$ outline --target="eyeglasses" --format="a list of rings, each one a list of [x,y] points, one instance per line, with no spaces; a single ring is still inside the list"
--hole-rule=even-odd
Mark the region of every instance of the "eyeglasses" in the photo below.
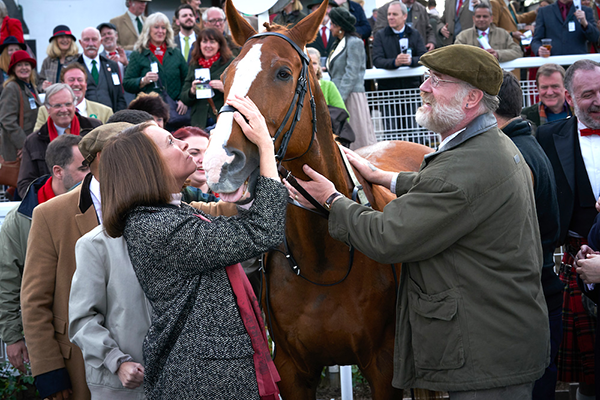
[[[431,86],[435,88],[436,87],[438,87],[441,82],[450,83],[461,83],[457,81],[446,80],[438,78],[437,76],[431,73],[431,71],[426,71],[423,76],[424,82],[428,80],[429,79],[431,79]]]
[[[221,18],[217,19],[210,19],[206,21],[210,24],[221,24],[225,22],[225,19]]]
[[[61,109],[63,107],[69,108],[73,106],[73,102],[70,102],[66,103],[61,103],[53,104],[48,104],[49,108],[51,108],[57,110]]]

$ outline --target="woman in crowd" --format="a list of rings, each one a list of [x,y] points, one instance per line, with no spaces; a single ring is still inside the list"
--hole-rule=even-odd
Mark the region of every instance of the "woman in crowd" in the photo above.
[[[182,99],[184,103],[191,107],[191,125],[203,128],[214,125],[218,111],[224,105],[223,83],[220,79],[220,76],[233,60],[233,56],[223,35],[217,30],[210,28],[202,31],[196,42],[191,55],[192,61],[191,61],[182,91]],[[196,99],[197,84],[206,83],[196,79],[196,69],[206,68],[210,70],[210,87],[213,89],[214,95],[211,99]]]
[[[291,0],[275,17],[273,20],[273,23],[285,26],[289,25],[290,28],[295,25],[307,15],[303,11],[303,6],[300,0]]]
[[[16,37],[12,36],[8,36],[0,45],[0,95],[3,89],[3,84],[9,79],[8,73],[11,57],[13,53],[19,50],[26,50],[26,45],[18,41]]]
[[[26,138],[33,130],[37,117],[38,110],[41,105],[35,85],[35,72],[36,62],[25,50],[18,50],[12,54],[8,70],[9,79],[4,83],[4,89],[0,97],[0,111],[1,153],[6,161],[14,161],[19,158]]]
[[[153,92],[149,94],[141,93],[129,104],[128,109],[145,111],[151,114],[158,126],[164,129],[169,120],[169,107],[158,94]]]
[[[326,101],[327,105],[344,109],[347,112],[345,104],[339,91],[336,86],[332,81],[324,80],[320,63],[320,52],[316,49],[308,46],[307,51],[310,58],[312,66]]]
[[[332,37],[337,39],[327,61],[327,66],[331,79],[335,84],[339,91],[350,115],[350,123],[356,135],[356,139],[352,145],[351,150],[376,143],[375,133],[371,119],[366,97],[364,84],[365,64],[365,55],[364,44],[355,31],[354,25],[357,19],[342,7],[337,7],[330,10],[331,30]]]
[[[188,146],[152,124],[137,125],[114,137],[103,149],[100,175],[103,219],[107,234],[112,237],[124,236],[135,273],[153,309],[151,325],[143,345],[145,364],[145,392],[148,399],[216,398],[223,399],[259,399],[262,395],[278,399],[277,375],[269,355],[260,314],[248,282],[238,262],[257,255],[283,240],[287,191],[279,181],[274,156],[274,147],[264,119],[255,105],[248,99],[237,97],[227,102],[240,111],[233,116],[248,139],[257,145],[260,159],[260,175],[256,187],[256,196],[250,208],[233,217],[211,217],[177,200],[179,189],[197,166],[186,151]]]
[[[187,62],[175,44],[173,31],[167,17],[162,13],[158,12],[151,15],[146,19],[141,33],[130,56],[129,64],[126,70],[124,81],[124,88],[128,93],[151,92],[156,92],[162,95],[166,94],[177,103],[176,112],[180,115],[186,114],[188,108],[180,99],[182,85],[188,70]],[[172,120],[174,115],[169,115]],[[169,112],[174,113],[175,109]]]
[[[60,76],[62,67],[76,61],[79,56],[79,51],[76,43],[76,39],[67,25],[57,25],[53,31],[53,35],[49,40],[50,43],[46,50],[47,56],[44,60],[41,67],[39,76],[40,84],[38,90],[43,91],[51,85],[60,82]]]

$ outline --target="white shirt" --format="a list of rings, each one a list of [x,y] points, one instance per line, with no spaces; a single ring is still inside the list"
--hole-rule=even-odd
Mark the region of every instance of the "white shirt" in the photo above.
[[[327,42],[329,42],[330,38],[330,21],[327,22],[327,23],[320,26],[319,30],[318,35],[322,37],[322,28],[325,27],[326,27],[325,32],[327,38]]]
[[[88,117],[87,108],[87,100],[85,99],[77,105],[76,106],[77,109],[80,115],[87,117]]]
[[[460,133],[466,129],[467,128],[464,128],[446,137],[440,144],[437,151],[442,151],[445,146]]]
[[[96,62],[96,67],[98,71],[98,73],[100,73],[101,67],[99,55],[99,53],[98,52],[95,59],[91,59],[84,54],[82,54],[84,61],[85,65],[91,75],[92,69],[93,68],[92,61],[95,60]]]
[[[126,12],[130,18],[132,22],[134,28],[137,35],[139,36],[137,20],[138,16],[136,16],[128,10]],[[141,15],[140,14],[139,18],[143,25],[144,22]]]
[[[478,34],[479,36],[483,35],[484,32],[486,34],[483,36],[489,37],[489,26],[488,29],[487,29],[484,31],[477,29]]]
[[[180,30],[179,34],[179,38],[181,47],[181,51],[182,55],[186,56],[186,54],[184,54],[185,44],[185,38],[184,40],[185,35],[183,35]],[[192,33],[189,37],[189,47],[191,51],[192,46],[195,42],[197,40],[195,32],[192,29]]]
[[[99,222],[102,223],[101,199],[100,192],[100,185],[98,181],[93,175],[89,185],[89,187],[93,203]]]
[[[581,136],[579,133],[579,142],[583,159],[594,196],[597,201],[600,196],[600,135]],[[583,129],[589,129],[582,122],[578,120],[578,133]]]

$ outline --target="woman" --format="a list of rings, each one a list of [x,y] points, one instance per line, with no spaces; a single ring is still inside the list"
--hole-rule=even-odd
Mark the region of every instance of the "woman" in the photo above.
[[[219,31],[209,28],[202,31],[194,47],[191,55],[192,61],[189,67],[182,91],[182,99],[184,103],[191,107],[191,125],[203,128],[211,126],[215,124],[218,111],[224,104],[223,83],[220,79],[220,76],[233,60],[233,56],[223,35]],[[206,83],[196,78],[196,70],[206,68],[210,70],[210,86],[214,93],[213,97],[209,99],[196,99],[197,84]]]
[[[162,13],[158,12],[150,15],[146,20],[141,33],[130,56],[129,63],[125,73],[124,86],[125,91],[132,93],[146,92],[144,93],[156,92],[162,95],[167,95],[175,102],[170,107],[170,119],[175,118],[174,114],[185,115],[187,111],[187,107],[180,99],[181,88],[188,69],[186,60],[174,43],[174,34],[167,17]],[[169,99],[165,98],[166,103],[170,103]]]
[[[344,109],[347,113],[347,110],[341,95],[335,84],[331,81],[322,79],[323,76],[320,64],[320,52],[314,48],[308,46],[307,51],[310,58],[312,66],[326,101],[327,105]]]
[[[169,120],[169,107],[159,95],[153,92],[149,94],[141,93],[129,104],[128,109],[145,111],[151,114],[158,126],[164,129]]]
[[[275,17],[273,20],[273,23],[285,26],[289,25],[289,29],[290,28],[295,25],[307,15],[303,11],[303,6],[300,0],[291,0]]]
[[[3,83],[9,79],[8,72],[11,57],[13,53],[19,50],[26,50],[26,46],[24,43],[20,43],[16,37],[12,36],[8,36],[0,45],[0,95],[3,89]]]
[[[370,115],[366,97],[364,84],[365,64],[365,52],[363,43],[356,33],[354,26],[356,19],[346,10],[341,7],[331,9],[329,16],[331,21],[331,35],[336,41],[327,61],[327,67],[331,78],[339,90],[350,115],[350,123],[356,135],[355,140],[350,149],[355,149],[376,143],[376,139]]]
[[[9,79],[4,83],[4,89],[0,97],[0,111],[1,153],[6,161],[14,161],[19,158],[26,138],[33,130],[39,109],[41,105],[35,85],[35,72],[36,62],[25,50],[18,50],[12,54],[8,70]]]
[[[67,25],[57,25],[53,31],[53,35],[49,40],[50,43],[46,51],[47,55],[42,64],[39,76],[40,84],[37,90],[43,91],[51,85],[60,81],[60,76],[62,67],[73,62],[76,62],[79,56],[79,51],[76,43],[76,39]]]
[[[211,217],[185,204],[178,204],[173,196],[195,169],[195,164],[187,152],[187,145],[152,124],[137,125],[116,136],[103,149],[100,175],[103,219],[107,234],[112,237],[124,236],[135,273],[153,309],[151,325],[143,345],[145,364],[145,392],[148,399],[218,398],[223,399],[240,399],[278,398],[277,375],[269,355],[259,311],[241,267],[233,264],[256,255],[282,242],[287,193],[277,176],[273,145],[263,117],[251,100],[237,97],[227,102],[239,110],[233,116],[248,139],[258,146],[260,161],[260,174],[252,207],[234,217]],[[244,299],[257,307],[246,307]],[[240,112],[249,120],[247,124]]]

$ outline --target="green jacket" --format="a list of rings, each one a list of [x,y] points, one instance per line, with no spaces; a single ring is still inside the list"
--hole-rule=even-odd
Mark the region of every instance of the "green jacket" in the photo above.
[[[329,230],[332,237],[353,245],[360,251],[381,263],[403,263],[397,306],[393,386],[400,388],[424,388],[441,391],[479,390],[533,382],[541,376],[549,362],[550,348],[547,310],[541,285],[542,252],[530,172],[522,156],[511,140],[497,128],[495,119],[491,113],[479,116],[441,151],[426,155],[419,172],[400,172],[395,192],[399,197],[388,204],[382,212],[375,212],[348,199],[340,199],[333,204],[329,220]]]
[[[521,111],[521,115],[523,118],[528,120],[532,122],[537,127],[541,126],[540,125],[539,105],[540,103],[539,102],[527,107],[523,108]]]
[[[188,65],[178,48],[168,48],[161,64],[158,60],[148,49],[141,49],[137,51],[133,51],[130,56],[129,63],[126,69],[125,76],[123,84],[125,91],[136,94],[142,91],[146,93],[154,92],[161,93],[163,88],[157,82],[156,89],[154,83],[150,83],[140,89],[140,81],[150,70],[150,60],[148,56],[158,63],[159,69],[159,76],[162,83],[170,97],[174,100],[179,100],[183,82],[188,70]]]
[[[208,117],[216,118],[209,104],[207,99],[198,99],[190,93],[192,83],[195,79],[195,69],[200,68],[197,60],[193,60],[189,67],[187,75],[184,82],[181,95],[181,99],[187,106],[191,107],[191,125],[203,128],[206,128]],[[233,60],[233,58],[227,62],[223,63],[221,58],[210,67],[211,80],[219,80],[221,75]],[[214,95],[212,99],[218,112],[220,108],[224,105],[224,93],[218,90],[214,90]]]

